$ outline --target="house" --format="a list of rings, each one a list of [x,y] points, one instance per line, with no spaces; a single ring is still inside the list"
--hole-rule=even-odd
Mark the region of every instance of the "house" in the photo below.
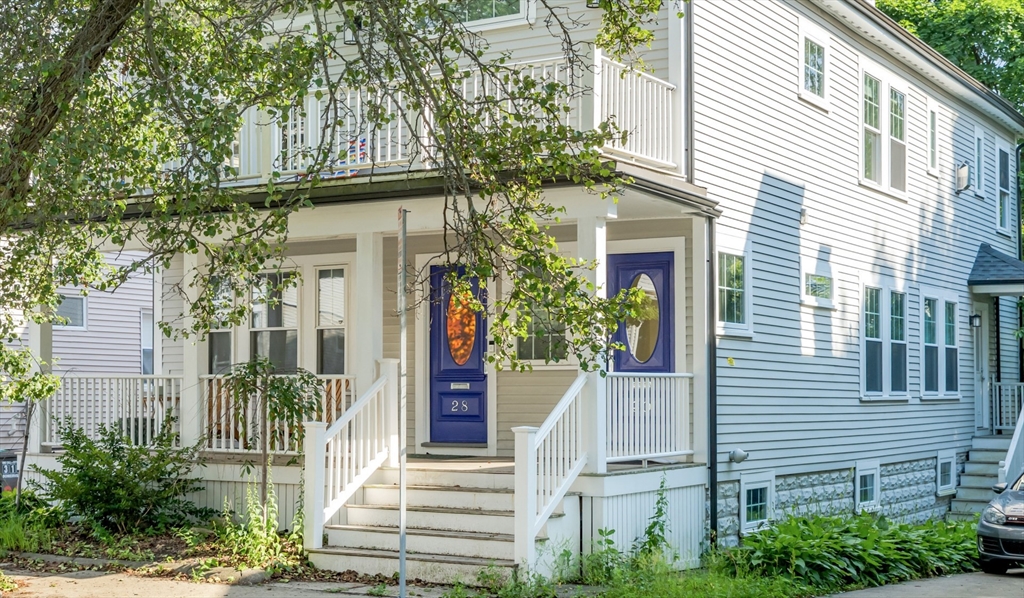
[[[875,511],[910,521],[943,516],[952,509],[971,510],[1001,470],[1020,470],[1023,384],[1016,298],[1024,293],[1015,141],[1024,131],[1024,116],[863,0],[690,1],[682,20],[665,13],[645,61],[654,71],[636,76],[594,50],[590,88],[573,113],[615,118],[631,137],[604,150],[633,181],[614,205],[571,185],[551,186],[545,198],[566,210],[553,232],[562,251],[605,264],[591,275],[602,293],[636,285],[659,307],[642,325],[619,331],[630,350],[614,354],[607,377],[582,371],[568,359],[545,364],[552,343],[523,342],[518,350],[536,366],[530,373],[499,371],[484,360],[487,323],[448,300],[433,260],[442,248],[442,193],[426,171],[415,190],[394,191],[409,169],[425,169],[393,146],[371,180],[368,157],[349,165],[355,173],[319,188],[316,209],[290,219],[287,269],[303,273],[300,284],[272,302],[261,287],[253,290],[254,315],[245,327],[213,331],[205,342],[163,340],[152,381],[105,399],[150,413],[174,411],[183,443],[204,442],[211,461],[197,502],[215,508],[244,496],[243,464],[254,448],[230,395],[226,366],[257,355],[312,370],[325,380],[322,421],[304,425],[304,503],[298,503],[301,467],[286,464],[299,448],[291,423],[278,422],[276,482],[284,527],[303,508],[307,547],[318,566],[390,574],[397,564],[397,458],[402,440],[410,452],[409,575],[443,582],[492,564],[554,570],[556,554],[586,551],[601,530],[613,530],[616,544],[628,549],[650,518],[662,480],[669,500],[669,536],[683,566],[694,566],[710,538],[728,546],[786,513]],[[523,0],[517,12],[478,23],[519,62],[558,71],[559,43],[529,21],[531,1]],[[299,168],[278,159],[296,131],[249,117],[239,148],[240,184],[263,180],[275,165],[287,174]],[[176,283],[204,272],[195,255],[181,255],[160,275],[157,313],[170,322],[183,314]],[[400,376],[396,281],[400,267],[434,272],[410,300],[406,377]],[[407,262],[399,265],[396,212],[408,210]],[[36,462],[48,463],[59,440],[51,432],[32,447]],[[47,411],[60,414],[80,391],[62,391]],[[396,421],[401,397],[406,397],[406,422]],[[310,118],[305,134],[313,140],[319,125]],[[588,10],[581,0],[567,3],[584,16]],[[502,281],[479,281],[500,294]]]
[[[112,292],[91,291],[83,296],[80,289],[71,287],[60,288],[60,292],[64,299],[57,313],[68,321],[64,324],[52,326],[51,352],[53,373],[69,380],[87,380],[94,374],[102,374],[104,379],[115,374],[125,379],[152,374],[155,359],[160,360],[154,346],[153,296],[154,292],[152,275],[137,274]],[[22,451],[26,423],[24,403],[0,404],[0,449]],[[109,255],[109,263],[116,266],[131,263],[132,252]],[[21,327],[19,343],[28,348],[33,343],[27,322]]]

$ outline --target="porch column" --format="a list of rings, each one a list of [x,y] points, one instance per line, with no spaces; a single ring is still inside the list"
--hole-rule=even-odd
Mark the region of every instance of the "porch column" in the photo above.
[[[584,403],[584,441],[588,456],[585,471],[589,473],[607,473],[606,457],[607,442],[606,435],[606,382],[599,372],[591,372],[582,392]],[[607,297],[607,219],[603,216],[580,216],[577,221],[577,242],[579,257],[584,260],[597,261],[597,268],[585,271],[584,275],[593,286],[593,293],[598,297]],[[596,356],[602,363],[605,356]]]
[[[692,265],[692,279],[693,351],[692,359],[693,387],[691,398],[693,405],[693,435],[691,447],[694,451],[693,462],[708,463],[708,406],[709,394],[708,357],[710,353],[710,344],[716,341],[709,333],[708,319],[710,308],[708,286],[711,280],[710,269],[715,266],[709,245],[709,237],[711,222],[710,218],[694,216],[691,220],[692,234],[692,253],[689,257]]]
[[[183,338],[183,354],[182,381],[179,414],[180,441],[182,446],[191,446],[199,441],[201,434],[201,398],[206,389],[201,386],[200,375],[200,353],[198,343],[195,338]],[[194,319],[190,314],[190,307],[198,299],[197,290],[193,284],[198,274],[198,255],[186,253],[183,256],[183,274],[182,287],[185,299],[182,327],[186,330],[193,326]]]
[[[49,373],[52,369],[52,322],[36,323],[30,319],[28,327],[29,336],[28,343],[30,352],[36,360],[32,367],[32,372]],[[48,412],[48,400],[36,405],[32,412],[32,418],[26,421],[26,433],[29,441],[28,450],[29,454],[37,454],[41,452],[41,444],[43,440],[43,434],[50,416]],[[30,406],[26,404],[26,417]]]
[[[355,287],[354,299],[355,303],[353,328],[353,342],[351,346],[355,356],[352,362],[356,379],[356,388],[359,393],[370,387],[376,378],[376,368],[377,360],[383,357],[383,236],[379,233],[368,232],[356,234],[356,262],[354,283]]]

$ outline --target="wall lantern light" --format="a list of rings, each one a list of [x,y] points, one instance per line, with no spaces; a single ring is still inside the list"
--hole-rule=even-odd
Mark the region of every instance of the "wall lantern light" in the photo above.
[[[982,318],[980,314],[974,314],[969,317],[970,327],[973,328],[981,328],[982,322]]]
[[[729,454],[729,458],[731,462],[737,463],[741,463],[746,460],[749,454],[741,449],[738,448],[733,450]]]

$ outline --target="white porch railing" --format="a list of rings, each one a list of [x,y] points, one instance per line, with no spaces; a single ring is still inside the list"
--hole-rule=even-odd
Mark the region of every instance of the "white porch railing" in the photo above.
[[[318,147],[331,123],[338,122],[329,164],[322,175],[341,177],[354,176],[371,167],[407,166],[414,169],[430,169],[432,149],[428,142],[433,120],[428,110],[421,114],[407,114],[404,96],[388,97],[366,90],[340,89],[332,103],[323,90],[311,90],[301,105],[289,109],[287,122],[277,120],[271,125],[271,151],[260,151],[261,136],[252,133],[260,116],[251,110],[243,115],[243,127],[228,163],[239,171],[236,183],[265,181],[275,172],[287,177],[303,176],[312,150]],[[596,52],[591,73],[578,83],[591,87],[589,93],[568,99],[570,109],[564,118],[565,125],[582,130],[593,128],[610,119],[626,136],[608,143],[604,150],[615,157],[673,171],[680,160],[679,104],[675,85],[646,73],[635,71]],[[508,66],[541,81],[549,80],[568,84],[573,73],[561,56]],[[467,100],[481,99],[481,111],[493,106],[498,92],[487,78],[471,74],[461,81],[461,92]],[[377,94],[388,122],[374,122],[367,105],[371,93]],[[413,163],[418,144],[423,144],[423,160]]]
[[[1024,408],[1024,383],[1005,383],[997,382],[992,384],[992,425],[993,431],[1011,431],[1015,429],[1020,414]]]
[[[304,464],[308,486],[304,499],[305,526],[304,543],[307,549],[321,549],[324,523],[332,518],[379,467],[392,455],[397,455],[398,361],[392,360],[381,360],[382,375],[330,426],[325,422],[305,422]]]
[[[202,376],[202,417],[201,436],[204,440],[206,450],[231,453],[247,453],[261,450],[258,436],[260,420],[258,402],[254,400],[245,401],[233,391],[230,376]],[[352,403],[355,385],[355,376],[318,376],[324,384],[324,391],[317,419],[332,424]],[[271,453],[284,454],[296,454],[299,448],[298,423],[274,419],[269,425],[270,434],[268,440]]]
[[[1004,482],[1012,483],[1024,470],[1024,412],[1021,412],[1018,416],[1011,442],[1004,460],[1000,461],[998,469],[998,476],[997,481],[1001,483]]]
[[[540,427],[513,427],[515,437],[515,561],[532,566],[536,556],[535,540],[538,534],[586,464],[588,456],[585,447],[583,391],[589,374],[581,373]]]
[[[623,140],[614,140],[605,147],[607,151],[656,166],[671,169],[676,167],[676,158],[673,154],[673,149],[675,130],[674,85],[646,73],[631,71],[627,66],[604,57],[599,54],[595,64],[593,94],[595,105],[595,127],[606,121],[612,121],[627,137]]]
[[[177,417],[179,412],[182,381],[180,377],[150,375],[107,375],[103,376],[68,376],[63,378],[56,394],[38,404],[40,423],[40,445],[52,448],[61,444],[59,428],[68,419],[91,438],[98,438],[100,425],[119,429],[137,444],[148,446],[159,432],[167,416]],[[180,421],[174,421],[172,430],[177,434],[180,430]]]
[[[607,410],[606,414],[607,432],[607,462],[642,461],[651,459],[675,457],[693,454],[690,438],[690,386],[693,375],[688,373],[642,374],[608,373],[606,378],[607,390]]]

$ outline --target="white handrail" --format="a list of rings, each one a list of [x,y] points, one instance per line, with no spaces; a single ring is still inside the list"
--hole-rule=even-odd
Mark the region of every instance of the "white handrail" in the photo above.
[[[308,549],[322,548],[323,527],[390,456],[397,454],[398,428],[397,416],[398,398],[398,359],[380,360],[381,376],[328,428],[327,422],[305,422],[304,463],[307,487],[304,497],[304,546]]]
[[[513,427],[516,437],[515,452],[515,560],[532,568],[536,557],[536,537],[585,466],[588,458],[584,442],[584,418],[582,394],[588,378],[588,373],[581,373],[569,388],[540,427]]]
[[[693,373],[627,373],[613,372],[606,375],[606,439],[606,462],[642,461],[693,455],[690,430],[690,386]]]
[[[1024,410],[1018,416],[1014,432],[1005,460],[999,462],[998,475],[997,481],[1000,483],[1011,482],[1024,471],[1024,438]],[[1014,477],[1008,480],[1008,476]]]

